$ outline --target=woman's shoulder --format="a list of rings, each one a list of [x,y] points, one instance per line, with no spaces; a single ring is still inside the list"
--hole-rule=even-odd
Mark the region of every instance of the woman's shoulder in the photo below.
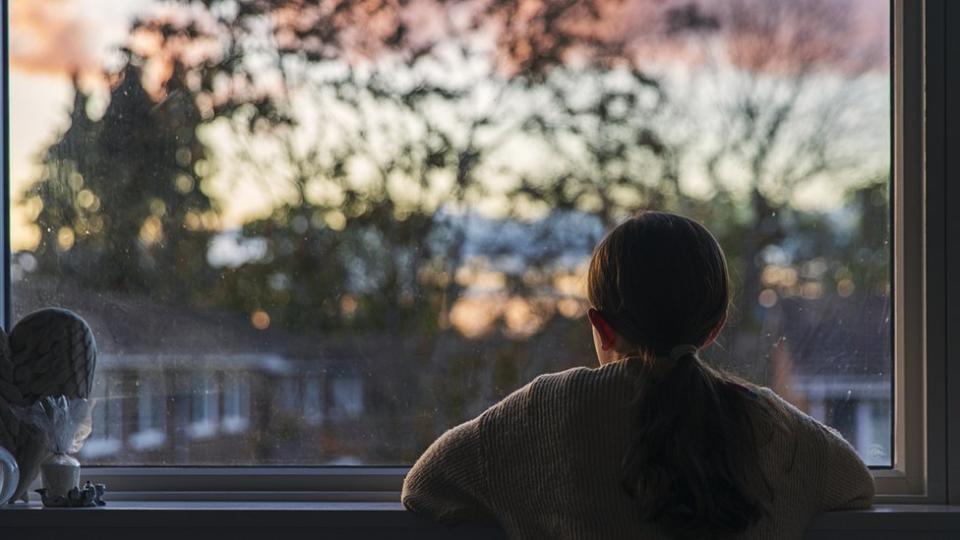
[[[820,432],[825,430],[829,433],[839,436],[838,432],[831,427],[827,426],[800,409],[795,405],[778,394],[771,388],[759,386],[752,387],[752,389],[757,394],[758,398],[768,404],[771,408],[780,413],[780,416],[790,421],[801,431],[806,430],[811,430],[816,432]]]
[[[796,442],[796,455],[794,460],[796,467],[819,494],[820,510],[869,508],[874,492],[873,478],[864,462],[852,445],[838,431],[807,414],[768,388],[760,388],[759,393],[788,416]]]
[[[562,416],[564,410],[577,410],[584,401],[595,401],[601,398],[608,398],[615,394],[622,394],[616,390],[630,391],[629,379],[625,376],[629,370],[627,365],[608,364],[600,367],[576,367],[561,371],[539,375],[525,385],[510,394],[486,411],[484,416],[498,418],[547,412],[552,416]]]
[[[798,444],[800,452],[820,457],[839,453],[856,456],[856,452],[839,431],[806,413],[790,402],[780,396],[770,388],[756,387],[756,391],[763,401],[771,405],[769,409],[773,410],[782,421],[782,425],[786,427]]]
[[[639,364],[631,360],[624,360],[597,367],[575,367],[563,371],[538,375],[530,384],[531,391],[540,397],[547,397],[571,394],[575,396],[588,397],[605,394],[617,387],[632,386]]]

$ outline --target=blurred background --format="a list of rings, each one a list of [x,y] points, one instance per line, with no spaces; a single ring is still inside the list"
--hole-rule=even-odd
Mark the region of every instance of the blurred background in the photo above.
[[[736,291],[730,325],[706,356],[711,362],[773,389],[805,411],[837,428],[872,466],[891,466],[892,380],[890,232],[891,115],[888,2],[880,0],[12,0],[10,6],[10,125],[13,311],[16,319],[42,306],[73,308],[92,325],[100,351],[93,434],[80,455],[87,464],[160,465],[410,464],[442,431],[477,414],[538,374],[595,364],[584,298],[584,273],[592,248],[609,228],[639,209],[669,210],[699,219],[715,233],[728,255]]]

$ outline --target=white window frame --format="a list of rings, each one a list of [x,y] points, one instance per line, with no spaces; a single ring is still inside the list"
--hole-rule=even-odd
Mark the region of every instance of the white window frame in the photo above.
[[[892,468],[874,471],[879,502],[918,503],[947,503],[945,456],[946,441],[942,431],[933,427],[946,425],[945,390],[942,384],[945,365],[943,325],[944,321],[943,298],[946,272],[943,255],[944,215],[937,203],[942,201],[944,178],[931,166],[936,156],[926,154],[929,138],[926,116],[943,104],[928,102],[926,90],[936,64],[927,62],[927,50],[937,48],[927,27],[944,7],[939,1],[895,0],[892,4],[892,33],[893,161],[892,180],[894,331],[894,460]]]
[[[946,150],[941,136],[951,127],[942,121],[947,99],[942,88],[945,67],[943,18],[946,0],[892,0],[893,157],[893,215],[894,359],[894,462],[892,468],[874,471],[880,502],[941,503],[960,502],[959,488],[948,498],[948,463],[960,465],[960,429],[949,423],[948,404],[960,416],[960,391],[947,393],[949,383],[960,384],[960,370],[947,370],[948,345],[960,345],[960,317],[947,315],[947,293],[960,302],[960,286],[948,284],[947,262],[960,247],[946,248],[950,230],[960,230],[960,217],[949,217],[945,175]],[[84,467],[84,477],[108,483],[112,498],[254,500],[396,500],[407,467]],[[9,187],[9,162],[7,139],[9,128],[9,103],[5,81],[10,63],[5,43],[0,97],[3,104],[0,155],[3,165],[3,203],[0,207],[4,263],[0,268],[4,303],[0,322],[10,328],[9,280],[10,246],[8,201]],[[950,467],[949,487],[960,488],[960,467]],[[956,443],[947,450],[947,438]],[[6,17],[1,28],[6,34]]]

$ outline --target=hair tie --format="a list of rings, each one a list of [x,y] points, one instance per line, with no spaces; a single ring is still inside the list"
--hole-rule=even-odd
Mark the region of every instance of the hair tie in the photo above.
[[[699,348],[693,345],[679,345],[672,348],[669,355],[670,359],[675,362],[682,358],[686,356],[691,355],[695,356],[698,352]]]

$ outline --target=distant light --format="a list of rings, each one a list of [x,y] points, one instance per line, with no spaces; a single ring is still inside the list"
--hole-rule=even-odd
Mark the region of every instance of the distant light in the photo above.
[[[798,281],[798,275],[796,269],[788,267],[782,270],[781,277],[780,281],[782,286],[788,287],[792,287],[796,285]]]
[[[151,246],[161,240],[163,235],[163,229],[161,221],[156,216],[152,215],[145,219],[140,230],[139,236],[142,243],[147,246]]]
[[[558,311],[565,317],[569,319],[574,319],[582,316],[585,314],[587,306],[582,302],[572,298],[562,298],[557,303]]]
[[[513,297],[508,300],[504,306],[503,317],[508,335],[519,337],[528,337],[534,334],[541,329],[545,320],[541,313],[537,309],[533,302],[527,299],[519,297]]]
[[[88,226],[90,233],[98,233],[102,231],[104,227],[104,221],[103,217],[99,215],[95,215],[89,219]]]
[[[153,198],[150,202],[149,206],[151,213],[159,217],[165,216],[166,212],[166,205],[161,199],[157,198]]]
[[[855,284],[852,280],[848,279],[841,279],[837,284],[837,290],[838,294],[842,297],[848,297],[852,295],[856,288]]]
[[[95,194],[91,191],[83,188],[77,195],[77,203],[83,208],[90,211],[96,211],[99,207],[99,201]]]
[[[455,302],[450,311],[450,323],[464,336],[471,339],[479,338],[492,331],[494,322],[499,315],[498,309],[502,303],[501,298],[484,298],[462,297]]]
[[[201,222],[204,228],[208,230],[214,230],[219,228],[219,219],[215,211],[206,211],[201,214]]]
[[[271,321],[270,317],[268,313],[262,310],[255,310],[251,315],[251,324],[259,330],[263,330],[267,329],[270,325]]]
[[[758,303],[765,308],[771,308],[775,306],[778,300],[778,295],[774,290],[770,289],[764,289],[759,295],[758,299]]]
[[[819,299],[823,293],[823,286],[821,282],[815,281],[803,283],[801,290],[801,296],[807,299]]]
[[[268,251],[267,241],[263,238],[256,237],[252,238],[244,237],[240,231],[233,230],[217,234],[210,243],[207,253],[207,260],[210,265],[216,267],[230,267],[235,268],[252,261],[260,259],[266,256]],[[191,214],[187,214],[188,221]]]
[[[192,231],[196,231],[201,229],[202,225],[200,214],[197,212],[192,210],[188,211],[184,219],[184,224],[187,229]]]
[[[61,250],[66,251],[71,249],[75,242],[75,234],[72,228],[68,227],[62,227],[58,230],[57,241]]]
[[[185,167],[189,166],[192,160],[192,154],[189,148],[185,147],[181,147],[176,150],[175,155],[175,159],[178,165]]]
[[[82,175],[78,172],[74,171],[69,175],[68,180],[69,185],[74,191],[78,191],[82,189],[84,185],[84,180]]]
[[[781,277],[781,271],[780,267],[773,265],[767,265],[762,272],[761,279],[764,284],[769,285],[775,285],[780,281]]]
[[[193,179],[185,174],[181,174],[176,177],[175,182],[175,187],[178,192],[182,194],[186,194],[192,191],[195,184]]]
[[[338,210],[328,212],[325,216],[325,221],[330,228],[336,231],[343,230],[346,226],[346,216]]]
[[[346,294],[340,297],[340,309],[343,316],[347,318],[351,318],[354,317],[358,308],[358,302],[353,296]]]

